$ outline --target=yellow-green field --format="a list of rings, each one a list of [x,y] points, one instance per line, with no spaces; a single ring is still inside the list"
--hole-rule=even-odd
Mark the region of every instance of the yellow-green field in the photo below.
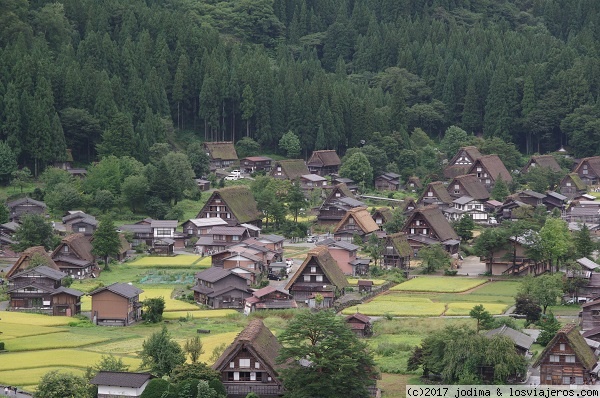
[[[382,285],[387,282],[385,281],[387,280],[379,279],[360,279],[361,280],[369,280],[374,282],[372,283],[376,286]],[[356,286],[358,283],[359,279],[358,279],[354,278],[347,278],[348,282],[351,286]]]
[[[466,278],[456,277],[417,277],[393,287],[389,290],[396,291],[432,292],[451,293],[463,292],[474,288],[487,282],[487,279]]]
[[[189,303],[179,300],[171,298],[171,295],[174,289],[168,288],[154,288],[150,289],[144,289],[144,292],[140,296],[140,300],[142,301],[149,298],[163,297],[165,301],[165,312],[176,311],[194,311],[199,309],[198,305]]]
[[[222,309],[218,310],[206,310],[184,311],[171,311],[163,313],[163,319],[171,320],[188,317],[192,319],[196,319],[217,318],[225,317],[229,315],[234,315],[239,313],[232,309]]]
[[[68,367],[40,367],[33,369],[24,369],[4,371],[0,371],[0,384],[9,385],[15,385],[15,380],[19,381],[19,386],[28,387],[26,391],[31,391],[31,386],[37,384],[43,375],[51,371],[57,371],[55,370],[72,373],[80,376],[84,375],[85,371],[84,369]]]
[[[100,361],[103,354],[84,350],[66,349],[53,349],[51,350],[42,350],[22,352],[10,352],[2,354],[2,361],[0,361],[0,371],[35,368],[51,366],[79,367],[82,368],[92,366]],[[138,358],[122,357],[123,362],[133,368],[138,368],[141,362]],[[13,380],[14,384],[19,380]]]
[[[177,255],[170,257],[160,257],[150,256],[142,257],[127,263],[129,266],[144,268],[188,268],[192,267],[197,268],[203,268],[210,267],[210,257],[202,257],[195,255]]]
[[[71,348],[84,346],[104,342],[110,340],[110,337],[91,336],[79,335],[67,332],[63,332],[61,333],[54,333],[50,335],[42,335],[23,337],[10,339],[5,342],[5,349],[10,352],[65,348]]]
[[[6,323],[37,326],[55,326],[66,325],[73,320],[69,317],[53,316],[49,316],[17,312],[7,312],[1,312],[0,318],[1,320],[0,325]]]
[[[444,315],[451,316],[468,316],[472,308],[479,303],[459,302],[451,302],[453,303],[448,303],[448,307]],[[493,315],[498,315],[503,313],[507,310],[507,305],[502,304],[486,303],[481,303],[488,312]]]

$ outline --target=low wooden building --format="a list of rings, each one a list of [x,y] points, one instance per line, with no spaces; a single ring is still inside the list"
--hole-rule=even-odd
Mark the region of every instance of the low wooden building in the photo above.
[[[240,161],[240,168],[246,173],[263,172],[267,173],[271,170],[272,164],[272,159],[268,157],[260,156],[252,156],[244,158]]]
[[[377,209],[372,213],[372,217],[375,222],[379,227],[382,231],[383,229],[383,225],[391,221],[393,217],[393,213],[391,209],[388,207],[381,207]]]
[[[229,398],[243,398],[252,391],[262,397],[269,398],[282,396],[285,391],[279,376],[276,360],[281,346],[277,339],[264,324],[261,319],[255,318],[246,327],[225,350],[211,368],[221,373],[221,381],[224,385]]]
[[[307,166],[310,172],[324,177],[325,176],[338,173],[341,161],[335,150],[318,150],[313,152],[311,156],[307,162]]]
[[[567,324],[560,329],[539,356],[533,366],[539,367],[540,375],[540,384],[545,385],[577,385],[592,384],[597,378],[597,374],[593,373],[594,368],[596,368],[598,359],[574,324]]]
[[[433,205],[415,209],[408,218],[402,230],[407,235],[407,239],[415,255],[421,247],[434,244],[440,244],[451,254],[457,253],[459,248],[460,239],[441,211],[437,206]]]
[[[582,307],[580,315],[580,323],[581,329],[585,331],[593,329],[600,327],[600,298],[596,298],[595,300],[582,304]]]
[[[371,280],[358,280],[357,282],[358,292],[361,293],[369,293],[372,291],[373,285],[373,281]]]
[[[214,191],[196,217],[197,219],[212,218],[220,218],[227,222],[229,226],[235,226],[244,223],[251,224],[260,227],[262,223],[263,214],[258,210],[256,201],[250,189],[246,186],[231,186]]]
[[[248,289],[247,279],[230,270],[226,270],[218,267],[212,267],[196,274],[196,284],[193,288],[195,301],[216,309],[221,308],[238,308],[240,309],[244,307],[244,300],[251,295]]]
[[[40,263],[56,271],[60,271],[60,269],[52,259],[50,255],[43,246],[34,246],[27,249],[23,252],[21,254],[17,260],[7,272],[5,277],[9,278],[19,272],[33,267],[35,263],[40,264]]]
[[[530,159],[523,169],[522,169],[521,173],[524,174],[528,173],[531,169],[536,167],[539,168],[545,168],[550,170],[553,172],[561,172],[561,168],[555,157],[552,155],[533,155]]]
[[[71,316],[79,314],[81,310],[81,297],[84,293],[74,289],[66,288],[61,285],[62,280],[68,275],[63,272],[59,271],[47,266],[39,266],[23,270],[14,274],[8,278],[8,284],[9,306],[12,311],[33,311],[58,316]]]
[[[509,338],[513,341],[516,351],[521,355],[526,356],[531,355],[529,351],[535,340],[534,338],[528,335],[511,328],[505,325],[495,329],[489,330],[486,334],[487,337],[497,336],[495,335],[505,336]]]
[[[100,274],[95,262],[95,257],[92,253],[92,245],[88,237],[81,233],[76,233],[63,238],[61,242],[53,252],[51,256],[53,260],[60,269],[75,279],[84,279],[90,277],[96,277]]]
[[[38,201],[28,197],[25,197],[8,202],[7,206],[9,210],[9,221],[19,222],[20,218],[25,214],[38,214],[45,215],[47,212],[47,207],[44,202]]]
[[[287,160],[283,160],[275,161],[271,171],[270,176],[276,179],[293,181],[300,178],[301,176],[307,174],[311,174],[303,159],[289,159]]]
[[[203,192],[206,191],[210,190],[211,186],[211,182],[209,180],[201,179],[195,179],[196,184],[199,190]]]
[[[406,185],[406,191],[408,192],[417,193],[423,187],[419,177],[415,176],[412,176],[408,178]]]
[[[587,185],[596,185],[600,180],[600,156],[590,157],[581,159],[573,171],[574,174],[577,174],[582,182]]]
[[[375,189],[379,191],[396,191],[400,190],[402,185],[400,180],[401,176],[395,173],[388,172],[382,174],[375,178]]]
[[[566,196],[570,199],[572,199],[577,196],[583,194],[587,193],[587,187],[580,177],[577,173],[570,173],[565,176],[561,181],[559,185],[560,193]]]
[[[461,147],[453,157],[453,158],[449,160],[443,171],[444,177],[451,179],[459,175],[466,174],[468,170],[473,164],[476,160],[482,156],[482,155],[476,146],[467,146],[465,147]]]
[[[445,207],[449,207],[454,199],[448,192],[446,186],[440,181],[436,181],[428,184],[428,185],[424,190],[417,202],[417,205],[424,206],[435,205],[441,208]]]
[[[370,317],[357,312],[357,313],[350,315],[346,316],[345,321],[352,331],[358,336],[363,338],[372,336],[373,332],[372,324]]]
[[[92,236],[97,228],[98,226],[98,222],[95,217],[87,214],[81,211],[73,211],[68,214],[62,218],[62,222],[65,227],[65,231],[75,233],[81,233],[87,236]]]
[[[198,237],[204,235],[210,235],[212,228],[219,226],[227,226],[228,222],[220,218],[214,218],[200,218],[190,219],[186,221],[182,224],[183,232],[188,238],[193,237]]]
[[[505,166],[501,159],[496,155],[486,155],[477,159],[473,164],[467,173],[468,174],[475,174],[482,184],[491,192],[497,180],[500,178],[507,184],[509,184],[513,181],[512,176]]]
[[[345,275],[349,275],[356,276],[368,273],[369,260],[366,261],[366,266],[362,265],[365,263],[361,259],[357,258],[357,252],[360,247],[350,242],[341,240],[339,241],[329,238],[316,242],[316,246],[324,246],[328,247],[330,253],[339,267]]]
[[[353,208],[360,207],[366,207],[366,205],[355,197],[345,184],[340,184],[333,187],[319,209],[317,217],[319,224],[324,225],[335,225],[341,221],[345,216],[347,211]]]
[[[89,383],[97,386],[98,392],[98,398],[140,398],[151,379],[156,377],[149,373],[122,372],[114,371],[100,371],[91,379]]]
[[[406,232],[399,232],[398,233],[387,235],[383,240],[382,267],[389,269],[395,268],[404,269],[408,269],[410,265],[410,260],[413,255],[413,251],[408,241]]]
[[[142,304],[139,297],[143,290],[137,288],[129,284],[116,282],[110,285],[99,288],[89,293],[92,299],[92,320],[94,324],[105,326],[127,326],[132,324],[141,320],[142,310]]]
[[[298,307],[296,302],[293,298],[292,295],[284,291],[273,286],[269,285],[261,289],[254,291],[251,296],[245,300],[245,304],[244,313],[247,315],[258,310],[281,309],[289,309]]]

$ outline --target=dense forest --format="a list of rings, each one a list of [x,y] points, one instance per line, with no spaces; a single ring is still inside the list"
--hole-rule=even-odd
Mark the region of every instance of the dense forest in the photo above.
[[[0,4],[0,136],[18,157],[19,164],[41,170],[47,163],[64,158],[66,148],[71,148],[76,162],[87,163],[105,155],[132,156],[145,164],[149,159],[149,148],[182,132],[206,140],[235,140],[248,136],[259,142],[264,150],[276,152],[281,135],[291,130],[299,137],[304,157],[314,149],[337,149],[343,152],[364,143],[383,146],[386,152],[409,154],[415,141],[409,138],[416,128],[438,141],[449,126],[458,126],[469,133],[513,143],[524,153],[547,152],[566,144],[576,156],[600,155],[600,110],[598,102],[600,82],[600,2],[593,0],[200,0],[63,0],[51,3],[39,0],[3,0]]]

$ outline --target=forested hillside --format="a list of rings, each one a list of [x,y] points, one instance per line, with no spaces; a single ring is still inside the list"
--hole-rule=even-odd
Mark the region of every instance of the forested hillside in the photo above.
[[[418,127],[437,140],[449,126],[456,125],[471,133],[513,142],[525,153],[552,151],[567,143],[577,156],[600,155],[600,110],[597,103],[600,86],[600,3],[596,0],[222,0],[64,0],[51,3],[39,0],[5,0],[0,3],[0,136],[18,156],[19,164],[39,167],[65,156],[65,148],[71,148],[76,161],[87,163],[102,155],[130,155],[146,163],[150,147],[180,130],[190,130],[202,140],[236,140],[250,135],[267,150],[275,151],[281,135],[290,130],[299,136],[304,155],[315,149],[331,148],[343,151],[363,141],[385,145],[386,151],[411,151],[410,134]]]

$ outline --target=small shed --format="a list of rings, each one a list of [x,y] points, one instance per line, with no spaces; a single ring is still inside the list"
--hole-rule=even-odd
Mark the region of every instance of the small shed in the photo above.
[[[372,291],[373,283],[373,281],[367,280],[359,280],[358,283],[358,289],[359,293],[368,293]]]
[[[172,255],[174,254],[174,250],[175,240],[168,238],[164,238],[160,239],[154,240],[154,246],[153,248],[154,254],[161,255]]]
[[[200,191],[206,191],[210,190],[210,185],[211,185],[210,181],[203,179],[195,179],[195,181]]]
[[[372,336],[373,332],[371,321],[370,317],[363,314],[357,312],[356,314],[350,315],[345,318],[345,321],[351,329],[357,336],[362,337],[368,337]]]

